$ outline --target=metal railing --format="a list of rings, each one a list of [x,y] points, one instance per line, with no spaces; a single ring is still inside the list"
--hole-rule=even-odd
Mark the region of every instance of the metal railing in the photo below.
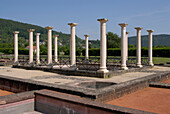
[[[98,70],[100,67],[100,57],[89,57],[89,59],[85,59],[85,57],[76,57],[76,67],[81,70]],[[121,58],[119,57],[107,57],[107,62],[106,60],[107,65],[107,69],[110,70],[117,70],[121,68]],[[70,57],[58,57],[58,61],[54,61],[54,56],[53,59],[52,65],[53,67],[61,69],[67,67],[65,68],[69,68],[70,66]],[[47,58],[46,54],[45,56],[41,55],[43,56],[40,56],[40,64],[37,64],[35,57],[34,55],[34,66],[45,66],[49,65],[47,63]],[[19,64],[22,65],[28,65],[29,57],[28,55],[23,55],[25,56],[19,56]],[[136,67],[136,57],[129,57],[127,61],[127,66],[130,67]],[[144,65],[148,65],[148,57],[142,57],[141,59],[141,63]]]

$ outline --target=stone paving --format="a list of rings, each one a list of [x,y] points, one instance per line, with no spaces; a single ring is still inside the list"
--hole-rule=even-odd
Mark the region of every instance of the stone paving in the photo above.
[[[25,79],[29,79],[38,81],[51,83],[58,84],[63,84],[76,82],[85,81],[104,81],[117,83],[124,82],[132,80],[143,77],[147,77],[147,76],[155,74],[159,72],[159,73],[163,72],[162,73],[166,71],[170,71],[170,67],[156,66],[153,67],[155,68],[149,68],[146,70],[139,71],[135,72],[130,72],[124,73],[120,75],[105,79],[99,78],[90,77],[74,76],[61,75],[61,74],[47,72],[36,70],[29,70],[14,68],[1,66],[0,69],[0,75],[13,77]]]

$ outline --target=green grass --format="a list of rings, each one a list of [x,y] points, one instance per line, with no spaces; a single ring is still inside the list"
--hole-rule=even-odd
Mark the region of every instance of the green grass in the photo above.
[[[170,56],[169,58],[165,57],[153,57],[153,63],[156,64],[164,63],[165,65],[166,62],[170,62]]]

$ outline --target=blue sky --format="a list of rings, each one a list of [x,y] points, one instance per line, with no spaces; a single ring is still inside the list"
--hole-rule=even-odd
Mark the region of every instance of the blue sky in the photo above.
[[[106,18],[110,20],[107,23],[107,32],[111,32],[116,33],[120,36],[120,28],[119,23],[128,23],[127,31],[130,32],[129,36],[135,36],[136,34],[134,27],[143,27],[142,34],[143,35],[147,34],[146,30],[151,29],[155,31],[153,34],[170,34],[170,0],[0,0],[0,18],[10,19],[22,22],[38,25],[43,27],[48,26],[53,26],[54,30],[65,33],[70,33],[70,27],[66,24],[72,22],[78,23],[78,26],[76,28],[76,33],[79,37],[84,38],[85,33],[90,35],[89,39],[99,39],[99,22],[96,20],[99,18]]]

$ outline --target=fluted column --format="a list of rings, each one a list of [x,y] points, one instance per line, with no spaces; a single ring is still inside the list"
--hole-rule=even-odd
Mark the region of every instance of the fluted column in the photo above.
[[[126,26],[129,24],[123,23],[119,24],[121,27],[121,69],[123,70],[127,70],[128,69],[126,63],[127,57],[126,53],[127,55],[127,44],[126,40],[127,42],[126,37]]]
[[[84,35],[85,37],[85,58],[86,60],[89,59],[88,44],[88,39],[89,35]]]
[[[107,54],[107,48],[106,44],[107,46],[106,33],[106,22],[109,20],[107,19],[98,19],[96,20],[100,22],[100,70],[99,68],[98,72],[106,73],[110,71],[107,70],[106,64]]]
[[[71,51],[70,56],[70,60],[71,64],[70,64],[72,69],[75,69],[76,67],[76,46],[75,41],[76,43],[75,38],[75,26],[77,26],[77,23],[68,23],[69,26],[70,24],[71,30],[71,38],[70,42],[71,40],[70,45],[71,48],[70,51],[71,49],[70,53]]]
[[[40,64],[40,55],[39,52],[40,54],[39,41],[39,37],[40,33],[36,33],[36,63],[37,65]]]
[[[149,40],[148,48],[148,52],[149,60],[149,64],[150,66],[154,66],[152,59],[152,34],[153,30],[147,30],[147,31],[149,34],[149,38],[148,42]]]
[[[33,66],[33,31],[34,33],[35,29],[28,29],[29,35],[29,62],[30,66]]]
[[[129,32],[126,32],[126,61],[128,61],[128,36]]]
[[[48,42],[48,63],[47,63],[51,68],[52,64],[52,31],[53,27],[49,26],[46,27],[46,28],[48,31],[48,40],[47,38]]]
[[[54,56],[55,62],[58,62],[58,41],[57,43],[58,37],[60,35],[54,35],[55,39],[54,40],[54,49],[55,47],[54,52]]]
[[[13,32],[14,34],[14,65],[17,66],[18,64],[18,35],[19,31],[15,31]]]
[[[138,27],[134,28],[137,30],[137,55],[136,53],[137,57],[137,61],[136,66],[140,68],[142,67],[141,62],[141,31],[142,27]]]

